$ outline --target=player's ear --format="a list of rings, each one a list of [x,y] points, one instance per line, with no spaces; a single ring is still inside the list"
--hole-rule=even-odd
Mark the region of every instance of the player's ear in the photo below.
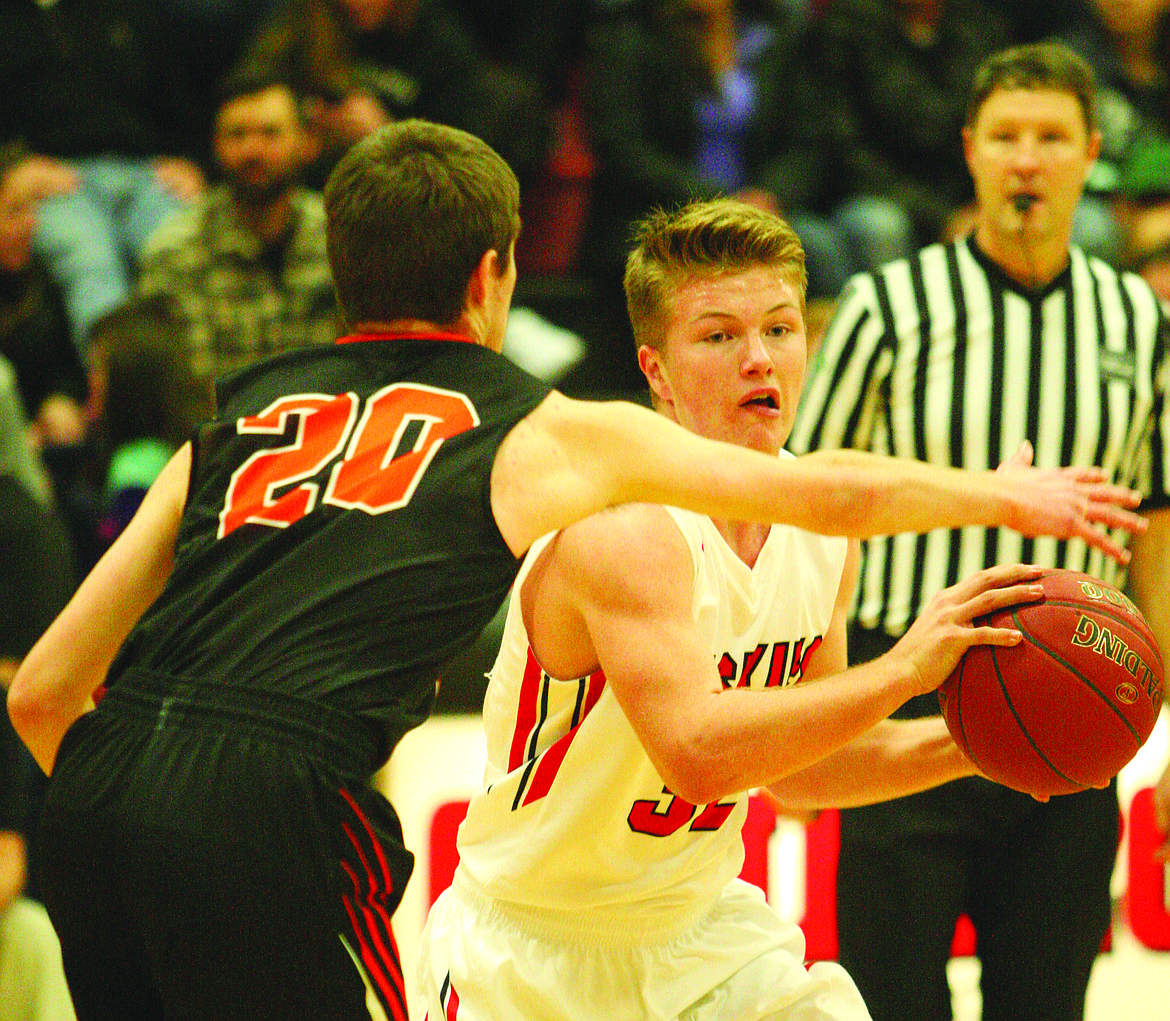
[[[1089,135],[1087,141],[1087,158],[1091,162],[1096,160],[1100,152],[1103,137],[1101,132],[1094,130]]]
[[[664,366],[661,351],[644,343],[638,350],[638,359],[639,365],[648,382],[653,395],[659,401],[669,402],[673,400],[669,379]]]
[[[465,301],[465,308],[469,310],[485,307],[490,291],[490,284],[492,280],[500,275],[500,255],[495,249],[489,249],[483,255],[473,270],[467,286]]]

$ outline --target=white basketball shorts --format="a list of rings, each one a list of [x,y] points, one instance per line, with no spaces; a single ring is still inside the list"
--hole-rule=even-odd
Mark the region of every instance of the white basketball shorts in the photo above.
[[[629,1019],[660,1021],[868,1021],[869,1015],[853,982],[839,964],[823,962],[803,967],[804,937],[797,926],[781,921],[756,887],[734,879],[714,906],[686,929],[658,939],[624,933],[615,924],[602,932],[587,922],[577,934],[566,931],[563,923],[543,926],[544,912],[496,902],[458,882],[442,894],[431,910],[420,945],[417,990],[428,1021],[496,1021],[501,1018],[540,1021],[587,1021]]]

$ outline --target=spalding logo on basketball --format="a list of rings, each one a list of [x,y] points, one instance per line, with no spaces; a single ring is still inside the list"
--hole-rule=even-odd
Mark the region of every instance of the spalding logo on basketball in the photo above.
[[[1053,570],[1039,579],[1046,593],[1041,601],[1001,610],[979,619],[978,624],[1019,629],[1025,639],[1015,647],[973,646],[939,689],[940,704],[951,736],[986,776],[1010,787],[1033,794],[1063,794],[1105,784],[1130,761],[1152,731],[1162,703],[1164,674],[1163,659],[1148,625],[1132,601],[1115,588],[1080,572]]]

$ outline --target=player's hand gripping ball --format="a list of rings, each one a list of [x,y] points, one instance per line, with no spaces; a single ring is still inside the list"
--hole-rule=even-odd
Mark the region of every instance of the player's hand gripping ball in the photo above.
[[[1162,701],[1164,670],[1161,654],[1146,622],[1131,600],[1114,588],[1078,571],[1052,570],[1040,578],[1045,594],[1041,601],[1002,609],[979,619],[975,623],[1020,630],[1024,640],[1013,647],[972,646],[938,691],[943,714],[953,739],[987,777],[1012,788],[1036,795],[1064,794],[1106,784],[1133,757],[1154,728]]]

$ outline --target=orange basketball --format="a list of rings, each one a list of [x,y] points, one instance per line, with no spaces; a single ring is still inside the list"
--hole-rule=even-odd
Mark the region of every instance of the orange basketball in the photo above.
[[[952,737],[986,776],[1015,789],[1042,796],[1068,793],[1106,784],[1134,756],[1155,726],[1161,704],[1164,670],[1161,654],[1146,622],[1131,600],[1117,589],[1087,575],[1067,570],[1052,570],[1039,579],[1046,593],[1041,601],[1010,607],[979,619],[976,623],[1019,629],[1025,639],[1015,647],[973,646],[938,691],[942,711]]]

